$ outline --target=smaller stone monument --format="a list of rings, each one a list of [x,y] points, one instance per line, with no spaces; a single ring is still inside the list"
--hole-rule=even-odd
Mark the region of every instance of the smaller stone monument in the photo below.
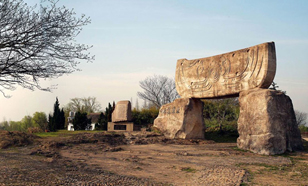
[[[131,105],[130,101],[126,100],[122,101],[117,102],[117,103],[114,110],[112,114],[112,122],[108,122],[108,126],[107,131],[133,131],[134,125],[132,121],[131,123],[132,118],[131,113]]]
[[[154,127],[160,129],[166,137],[173,139],[173,138],[192,139],[204,139],[204,134],[205,128],[204,121],[202,113],[203,107],[203,103],[200,99],[186,98],[178,98],[174,102],[161,106],[158,117],[154,120]]]

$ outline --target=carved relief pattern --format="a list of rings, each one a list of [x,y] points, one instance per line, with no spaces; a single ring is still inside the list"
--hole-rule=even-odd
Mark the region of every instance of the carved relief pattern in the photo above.
[[[198,94],[207,95],[205,94],[213,95],[217,94],[218,91],[222,90],[221,87],[225,90],[231,90],[229,89],[240,90],[244,87],[241,86],[257,86],[260,82],[261,78],[258,78],[264,63],[265,52],[259,52],[259,46],[253,47],[229,53],[211,57],[193,60],[182,60],[180,64],[178,64],[176,82],[180,88],[189,91],[193,94]]]

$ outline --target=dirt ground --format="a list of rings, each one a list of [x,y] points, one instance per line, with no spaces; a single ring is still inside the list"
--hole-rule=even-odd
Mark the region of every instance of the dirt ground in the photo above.
[[[275,156],[267,156],[259,155],[237,149],[235,143],[217,143],[205,140],[169,140],[159,135],[152,133],[133,132],[120,134],[94,133],[78,134],[70,137],[44,138],[35,139],[32,145],[17,147],[12,147],[0,150],[0,185],[308,185],[308,152],[298,152]]]

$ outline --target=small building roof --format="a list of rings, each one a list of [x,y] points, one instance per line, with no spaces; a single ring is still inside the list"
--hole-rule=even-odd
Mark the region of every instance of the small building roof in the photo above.
[[[91,123],[97,123],[100,115],[102,113],[89,113],[87,116],[88,119],[91,119]]]

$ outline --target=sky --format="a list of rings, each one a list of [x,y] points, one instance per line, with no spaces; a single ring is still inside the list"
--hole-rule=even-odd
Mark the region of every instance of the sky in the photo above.
[[[279,88],[287,93],[293,101],[294,109],[308,113],[308,64],[307,60],[308,54],[308,0],[260,0],[256,1],[240,0],[222,0],[216,1],[208,0],[75,0],[61,0],[57,3],[75,11],[77,16],[84,14],[91,18],[91,24],[85,26],[76,39],[78,43],[93,45],[89,52],[96,57],[92,63],[81,62],[79,67],[82,71],[63,76],[56,79],[41,81],[42,86],[58,86],[50,92],[46,92],[38,90],[32,91],[19,87],[13,91],[5,91],[11,98],[6,98],[0,95],[0,120],[20,121],[24,116],[39,112],[51,113],[57,96],[61,107],[65,106],[73,98],[90,97],[96,97],[104,109],[109,102],[132,99],[134,105],[137,98],[137,92],[142,90],[139,86],[139,81],[154,75],[163,75],[174,78],[177,60],[182,58],[193,59],[207,57],[237,50],[266,42],[274,41],[276,46],[277,67],[274,81],[278,84]],[[29,5],[39,4],[41,0],[23,0]],[[139,104],[142,104],[142,100],[138,99]]]

